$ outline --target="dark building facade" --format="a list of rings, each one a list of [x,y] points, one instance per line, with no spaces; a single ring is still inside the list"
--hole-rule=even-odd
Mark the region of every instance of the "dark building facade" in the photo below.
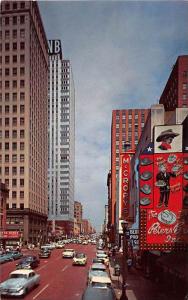
[[[172,111],[176,109],[174,108],[188,107],[188,55],[184,55],[182,56],[178,56],[178,57],[174,66],[173,67],[172,72],[171,72],[165,87],[160,98],[159,103],[164,105],[166,111]]]

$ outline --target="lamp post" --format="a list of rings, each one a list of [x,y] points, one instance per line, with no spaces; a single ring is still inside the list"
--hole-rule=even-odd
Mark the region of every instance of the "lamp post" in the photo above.
[[[126,294],[126,287],[127,271],[127,255],[128,245],[126,236],[126,232],[128,228],[128,221],[124,221],[124,219],[121,223],[121,224],[123,231],[123,255],[122,272],[122,280],[123,278],[122,285],[122,293],[120,299],[121,300],[128,300],[128,298]]]

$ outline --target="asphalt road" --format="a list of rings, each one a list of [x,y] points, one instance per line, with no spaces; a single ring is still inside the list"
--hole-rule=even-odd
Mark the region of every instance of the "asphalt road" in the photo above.
[[[28,293],[24,299],[29,300],[80,300],[83,292],[86,286],[87,273],[90,266],[92,260],[95,256],[96,250],[96,245],[91,245],[69,244],[64,248],[72,248],[79,252],[85,252],[88,258],[87,266],[72,266],[72,259],[63,259],[62,256],[63,249],[55,249],[53,250],[50,258],[46,259],[40,259],[40,265],[35,269],[36,273],[41,274],[41,281],[39,286]],[[1,267],[0,280],[1,282],[7,279],[10,272],[15,270],[15,266],[18,261],[15,261],[0,265]],[[37,250],[24,252],[24,254],[32,253],[33,254],[37,254]],[[13,299],[8,297],[2,299]]]

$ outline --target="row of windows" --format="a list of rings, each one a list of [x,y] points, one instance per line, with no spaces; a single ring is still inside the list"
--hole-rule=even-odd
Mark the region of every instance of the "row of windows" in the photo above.
[[[13,200],[15,197],[16,199],[18,194],[20,198],[24,198],[24,191],[20,191],[19,195],[17,192],[18,191],[12,191],[12,196]],[[10,195],[10,194],[9,193],[9,195]],[[15,206],[15,208],[16,208],[16,207]]]
[[[13,106],[6,105],[3,107],[4,106],[0,105],[0,113],[1,113],[3,112],[3,108],[4,108],[4,111],[6,113],[11,113],[9,112],[16,113],[18,112],[18,106],[16,105],[11,105]],[[24,113],[25,111],[25,107],[24,105],[20,105],[19,107],[19,111],[20,113]]]
[[[3,84],[2,83],[4,82],[4,85],[5,89],[13,88],[17,88],[18,87],[18,83],[19,83],[19,87],[22,88],[26,87],[25,86],[25,80],[20,80],[20,82],[16,80],[11,81],[7,81],[8,80],[4,81],[0,81],[0,88],[3,88]]]
[[[12,187],[16,187],[18,184],[18,183],[17,179],[12,179]],[[24,187],[24,179],[20,179],[19,182],[19,186]],[[1,173],[1,169],[0,167],[0,171]],[[10,179],[9,182],[10,184]]]
[[[13,168],[12,166],[12,174],[14,175],[18,175],[18,170],[20,175],[24,175],[24,167],[23,166],[19,168],[18,168],[14,166]],[[0,159],[2,162],[2,157],[0,154]],[[8,173],[9,175],[9,170],[7,171],[7,169],[5,170],[8,172]],[[6,154],[5,156],[5,162],[6,160]]]
[[[21,56],[17,55],[11,55],[13,56],[9,55],[5,55],[4,58],[4,62],[5,64],[14,63],[18,63],[18,61],[21,63],[25,63],[25,55],[23,54],[19,55]],[[0,62],[2,65],[3,61],[2,56],[0,56]]]
[[[4,37],[1,30],[0,33],[0,39],[6,39],[6,40],[12,37],[14,39],[16,39],[20,37],[21,38],[25,38],[25,29],[19,29],[21,30],[13,29],[12,31],[8,30],[5,30],[4,35]]]
[[[11,24],[12,22],[12,25],[23,24],[25,24],[25,17],[24,15],[20,15],[20,17],[16,16],[10,17],[7,16],[2,19],[2,24],[4,24],[6,26]]]
[[[12,49],[13,51],[18,50],[24,50],[25,48],[25,42],[20,42],[20,44],[16,43],[18,42],[13,42],[12,44],[8,43],[3,44],[4,46],[4,50],[7,51],[11,50]],[[3,49],[3,47],[1,43],[0,46],[0,53]],[[19,44],[19,49],[18,47]]]
[[[13,75],[11,76],[16,76],[20,74],[20,76],[26,75],[25,74],[25,68],[23,67],[19,68],[11,68],[13,69],[9,68],[5,68],[3,73],[2,67],[1,69],[0,67],[0,76],[8,76]]]
[[[20,125],[24,125],[25,121],[25,119],[24,118],[20,118],[20,120],[19,117],[17,121],[17,119],[18,118],[12,118],[12,123],[13,126],[16,126],[17,124],[17,122],[19,120],[19,123]],[[0,120],[0,126],[5,125],[5,126],[9,126],[11,122],[10,123],[11,119],[11,118],[5,118],[4,120],[4,124],[3,125],[3,120],[1,117]],[[17,137],[17,132],[18,131],[14,130],[12,132],[12,137]],[[22,132],[20,132],[20,135],[24,135],[24,133]]]
[[[19,144],[19,149],[22,150],[26,149],[25,148],[25,146],[24,142],[16,143],[18,142],[13,142],[12,145],[12,150],[18,150],[18,146]],[[4,161],[9,162],[9,157],[7,154],[5,158],[6,160]],[[10,148],[6,149],[7,150]]]
[[[10,143],[5,143],[4,145],[4,150],[10,150]],[[17,160],[17,155],[12,155],[12,161],[16,162]],[[20,155],[20,161],[22,161],[22,158],[24,162],[24,156],[22,155]],[[13,143],[13,146],[16,147],[12,150],[16,150],[17,149],[17,145],[14,145],[17,143]],[[1,142],[0,144],[0,150],[2,150],[3,148],[3,146]],[[24,144],[22,144],[22,147],[24,148]],[[21,150],[25,150],[23,149],[21,149]]]
[[[16,155],[18,154],[8,155],[10,154],[5,154],[5,162],[10,162],[11,159],[13,163],[14,162],[17,162],[19,158],[20,163],[21,162],[24,162],[25,161],[25,157],[24,154]],[[2,162],[2,155],[0,155],[0,162]]]
[[[25,7],[25,2],[23,1],[19,1],[13,2],[7,1],[9,2],[5,2],[5,7],[4,5],[5,10],[7,10],[14,9],[12,10],[21,9],[19,8],[24,9]]]
[[[24,92],[18,93],[14,92],[16,93],[5,93],[4,95],[4,99],[3,100],[3,95],[1,92],[0,95],[0,103],[2,100],[9,101],[11,97],[12,94],[12,99],[13,101],[17,101],[19,96],[20,101],[24,101],[25,99],[25,94]]]

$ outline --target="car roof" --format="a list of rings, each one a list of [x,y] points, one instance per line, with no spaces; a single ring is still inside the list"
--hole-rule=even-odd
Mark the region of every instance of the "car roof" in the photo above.
[[[88,286],[85,291],[82,297],[82,300],[113,300],[115,299],[113,291],[111,288],[98,288],[90,286]]]
[[[107,283],[111,283],[111,279],[109,277],[105,276],[92,276],[91,281],[92,282],[105,283],[109,284]]]
[[[97,268],[103,270],[107,269],[105,268],[107,267],[103,264],[99,263],[94,263],[91,265],[91,269]]]
[[[31,273],[31,272],[35,272],[33,270],[29,269],[20,269],[22,270],[17,270],[10,273],[11,274],[23,274],[27,275]]]

